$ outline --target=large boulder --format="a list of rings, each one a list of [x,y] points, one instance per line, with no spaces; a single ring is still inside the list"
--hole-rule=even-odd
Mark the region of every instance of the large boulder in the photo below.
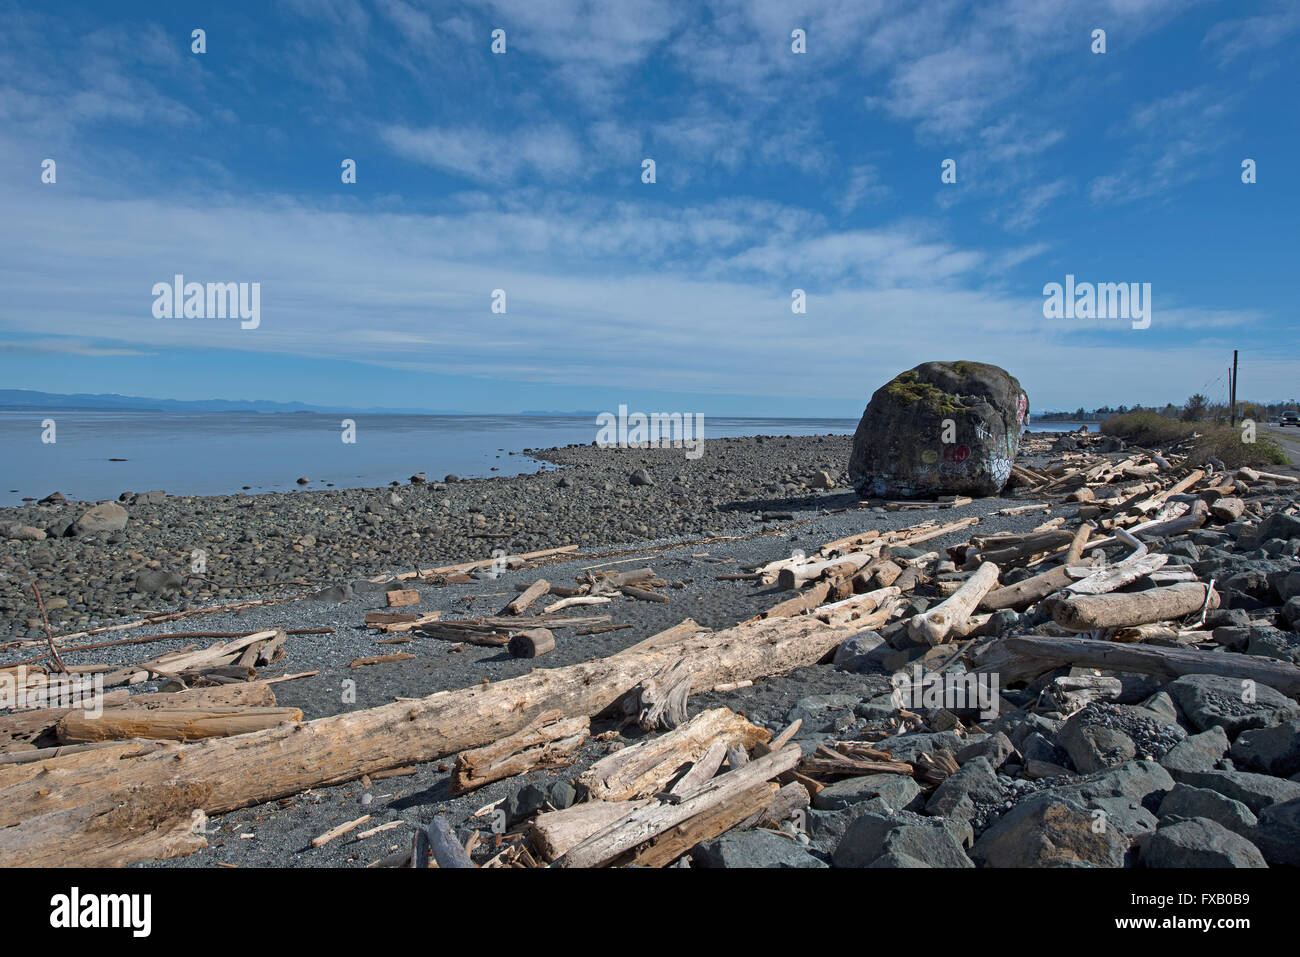
[[[128,518],[127,510],[117,503],[109,502],[95,506],[83,513],[77,520],[74,527],[78,535],[120,531],[125,528]]]
[[[926,362],[896,377],[874,393],[856,429],[849,467],[850,480],[861,497],[910,498],[942,494],[997,495],[1008,480],[1028,413],[1028,399],[1017,379],[999,367],[979,362]]]

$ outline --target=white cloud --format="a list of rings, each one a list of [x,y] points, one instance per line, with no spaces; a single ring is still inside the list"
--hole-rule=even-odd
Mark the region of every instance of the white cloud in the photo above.
[[[476,181],[488,183],[510,183],[526,170],[546,176],[563,176],[575,179],[585,178],[591,171],[584,163],[584,153],[579,144],[565,128],[555,125],[510,132],[490,132],[480,129],[459,129],[431,127],[418,129],[397,125],[382,128],[380,135],[389,147],[406,159],[447,170]]]

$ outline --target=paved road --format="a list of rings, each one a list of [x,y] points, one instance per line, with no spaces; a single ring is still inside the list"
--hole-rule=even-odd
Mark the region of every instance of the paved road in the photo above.
[[[1258,431],[1277,441],[1290,457],[1292,468],[1300,468],[1300,428],[1284,428],[1268,426],[1262,426]]]

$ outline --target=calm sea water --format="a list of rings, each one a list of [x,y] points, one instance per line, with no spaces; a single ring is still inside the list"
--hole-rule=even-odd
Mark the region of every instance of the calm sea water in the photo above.
[[[24,410],[0,410],[0,448],[5,449],[0,472],[0,504],[19,505],[23,497],[40,498],[56,490],[81,501],[114,498],[122,492],[162,489],[171,494],[229,494],[247,487],[252,492],[292,490],[299,476],[311,478],[311,487],[378,487],[423,471],[432,482],[451,472],[465,478],[539,471],[548,466],[521,453],[523,449],[592,443],[598,432],[593,416],[355,415],[356,443],[341,441],[343,415],[309,413],[269,414],[59,410],[52,413]],[[705,419],[704,438],[766,434],[784,435],[852,434],[857,419],[718,418]],[[42,419],[55,418],[56,442],[42,443]],[[1074,423],[1031,423],[1034,430],[1062,430],[1078,426]]]

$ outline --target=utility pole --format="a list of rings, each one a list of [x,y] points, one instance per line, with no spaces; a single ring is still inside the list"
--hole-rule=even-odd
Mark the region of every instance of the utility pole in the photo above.
[[[1236,398],[1237,390],[1237,382],[1238,350],[1234,350],[1233,359],[1232,374],[1230,380],[1230,392],[1231,415],[1230,423],[1234,428],[1237,423],[1237,402]]]

